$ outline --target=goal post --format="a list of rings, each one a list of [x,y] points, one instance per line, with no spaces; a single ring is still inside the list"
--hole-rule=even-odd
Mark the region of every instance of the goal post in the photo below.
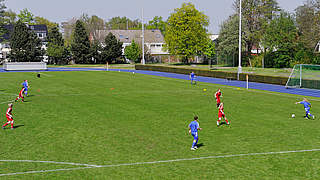
[[[298,64],[293,67],[293,68],[286,84],[286,88],[303,88],[316,89],[320,89],[320,65],[299,64]]]

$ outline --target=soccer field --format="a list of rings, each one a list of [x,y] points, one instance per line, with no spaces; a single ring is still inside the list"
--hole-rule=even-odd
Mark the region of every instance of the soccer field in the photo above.
[[[203,83],[192,86],[189,81],[122,72],[43,72],[40,78],[36,78],[36,73],[0,73],[0,115],[1,125],[6,122],[5,115],[8,101],[13,100],[19,92],[23,80],[27,78],[31,87],[26,102],[14,102],[13,113],[16,128],[12,130],[8,129],[0,131],[0,179],[320,179],[320,144],[319,140],[320,130],[320,98],[309,98],[312,105],[311,112],[316,116],[316,120],[304,120],[304,107],[293,103],[302,100],[302,96],[243,89],[234,87]],[[222,90],[226,116],[231,122],[231,127],[224,125],[217,128],[216,124],[218,112],[213,95],[218,88]],[[193,138],[188,133],[188,126],[195,114],[199,116],[200,126],[204,129],[199,132],[199,149],[195,151],[190,150]],[[297,118],[290,118],[294,112]]]

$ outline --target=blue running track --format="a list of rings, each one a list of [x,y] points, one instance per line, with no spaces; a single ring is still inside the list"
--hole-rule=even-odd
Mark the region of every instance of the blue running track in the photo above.
[[[249,82],[249,88],[252,89],[262,90],[283,93],[294,94],[299,95],[316,97],[320,97],[320,90],[310,89],[306,89],[290,88],[288,89],[283,86],[270,84],[251,82]],[[118,69],[117,69],[109,69],[109,71],[133,72],[134,72],[142,74],[166,77],[178,79],[189,80],[189,75],[182,74],[170,73],[154,71],[136,70]],[[218,84],[243,88],[246,88],[246,82],[244,81],[237,81],[235,80],[229,81],[225,79],[198,76],[196,79],[198,82],[202,82]],[[9,71],[12,72],[40,72],[61,71],[106,71],[106,69],[100,68],[48,68],[48,70],[46,71]],[[0,72],[8,72],[1,69],[0,69]]]

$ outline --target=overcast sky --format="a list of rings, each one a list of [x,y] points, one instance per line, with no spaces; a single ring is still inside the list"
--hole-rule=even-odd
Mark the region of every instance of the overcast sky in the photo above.
[[[166,20],[170,14],[174,11],[175,8],[179,8],[183,2],[191,2],[195,5],[197,9],[201,11],[210,18],[210,22],[209,31],[212,33],[219,33],[219,25],[230,15],[234,13],[232,5],[234,0],[188,0],[190,1],[182,0],[5,0],[6,7],[17,13],[22,9],[26,8],[36,16],[41,16],[51,21],[60,23],[69,20],[73,17],[79,17],[81,14],[86,13],[90,15],[96,15],[105,20],[108,20],[113,17],[118,16],[125,16],[131,19],[140,19],[142,6],[144,9],[144,19],[146,23],[155,16],[161,16]],[[293,13],[295,8],[303,4],[304,0],[277,0],[281,8],[286,10]]]

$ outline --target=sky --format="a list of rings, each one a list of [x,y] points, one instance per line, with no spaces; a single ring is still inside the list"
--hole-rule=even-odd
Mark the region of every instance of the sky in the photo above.
[[[121,17],[125,16],[131,19],[141,19],[142,13],[142,9],[143,7],[144,20],[145,24],[155,16],[162,16],[165,20],[173,13],[175,8],[180,8],[183,2],[190,2],[194,4],[197,9],[209,17],[210,23],[208,28],[210,33],[219,34],[220,24],[235,12],[232,6],[234,0],[155,0],[5,0],[5,4],[9,10],[10,9],[17,13],[19,13],[22,9],[26,8],[36,16],[41,16],[51,21],[59,23],[70,20],[74,17],[78,17],[85,13],[89,15],[96,15],[105,20],[109,20],[113,17],[119,16]],[[303,4],[306,0],[277,0],[281,8],[289,12],[294,12],[294,9]]]

